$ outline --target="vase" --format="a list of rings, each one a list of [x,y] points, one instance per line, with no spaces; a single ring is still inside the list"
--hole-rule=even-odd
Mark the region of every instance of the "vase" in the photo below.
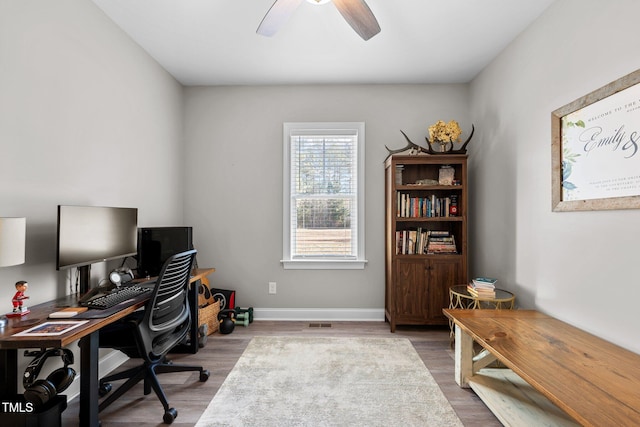
[[[435,141],[434,144],[438,144],[440,148],[438,152],[443,153],[445,153],[449,151],[453,148],[453,144],[449,141]]]

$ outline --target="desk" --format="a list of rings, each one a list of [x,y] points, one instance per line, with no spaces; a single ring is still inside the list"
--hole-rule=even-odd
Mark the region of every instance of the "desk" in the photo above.
[[[99,330],[104,327],[130,314],[145,304],[147,299],[140,299],[131,305],[126,305],[119,311],[103,318],[89,319],[87,323],[60,336],[46,337],[16,337],[15,334],[38,324],[47,321],[49,314],[62,308],[77,305],[77,295],[72,295],[30,307],[30,313],[19,318],[10,318],[6,327],[0,330],[0,398],[7,396],[16,396],[18,388],[18,380],[23,376],[18,371],[18,349],[39,348],[60,348],[68,346],[79,340],[80,354],[80,426],[99,427],[98,415],[99,389],[98,367],[99,359]],[[195,269],[191,279],[192,284],[202,279],[215,269]],[[197,343],[197,334],[194,339]]]
[[[29,307],[32,312],[20,318],[10,318],[8,324],[0,333],[0,396],[16,396],[18,382],[22,375],[18,371],[18,349],[37,348],[60,348],[65,347],[79,340],[80,352],[80,426],[99,427],[98,412],[98,364],[99,360],[98,351],[99,336],[98,332],[101,328],[126,316],[144,305],[145,300],[125,307],[120,311],[104,318],[96,319],[88,319],[87,323],[60,336],[46,337],[15,337],[14,334],[47,320],[48,315],[62,307],[75,305],[77,301],[75,295]]]
[[[637,391],[640,380],[640,356],[559,320],[533,310],[475,310],[443,309],[444,314],[455,323],[456,334],[455,347],[455,370],[456,382],[462,387],[471,387],[500,419],[502,409],[513,413],[515,404],[508,399],[515,394],[512,388],[507,389],[509,381],[504,381],[502,389],[495,387],[497,382],[490,383],[483,377],[481,369],[497,359],[519,376],[534,393],[561,409],[559,416],[569,416],[582,426],[640,426],[640,396]],[[484,357],[473,357],[473,346],[474,340],[485,349]],[[473,384],[485,386],[493,392],[493,400],[490,393],[480,394]],[[576,425],[570,419],[562,425]],[[546,409],[540,412],[540,417],[545,417]],[[559,421],[547,425],[561,425]]]

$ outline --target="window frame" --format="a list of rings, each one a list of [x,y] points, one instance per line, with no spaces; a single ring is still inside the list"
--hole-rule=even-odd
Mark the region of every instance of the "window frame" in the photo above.
[[[283,258],[281,262],[285,269],[364,269],[367,262],[365,255],[365,180],[365,122],[284,122],[283,127]],[[356,220],[356,257],[333,258],[317,257],[291,258],[292,245],[291,238],[292,216],[291,203],[292,199],[291,190],[291,175],[292,171],[291,154],[291,137],[297,134],[318,132],[339,135],[352,135],[355,130],[357,137],[356,150],[357,174],[356,207],[357,211]]]

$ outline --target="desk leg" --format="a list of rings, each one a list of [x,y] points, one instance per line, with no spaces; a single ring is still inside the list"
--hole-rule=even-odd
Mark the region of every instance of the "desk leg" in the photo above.
[[[17,357],[17,350],[13,349],[7,349],[5,350],[0,350],[0,397],[14,397],[17,393],[18,370]]]
[[[466,333],[457,325],[455,325],[455,378],[456,382],[460,387],[469,388],[468,380],[473,374],[473,345],[474,341],[472,337]]]
[[[191,319],[188,336],[184,343],[174,347],[171,351],[173,353],[190,353],[194,354],[198,352],[199,348],[198,344],[199,342],[199,338],[198,329],[200,325],[198,315],[199,315],[198,302],[198,297],[200,284],[200,280],[190,282],[190,286],[188,292],[189,308]]]
[[[99,336],[99,332],[97,331],[81,339],[79,344],[81,349],[81,365],[80,388],[80,404],[79,413],[81,426],[95,427],[99,427],[98,408],[99,400],[98,387],[98,366],[99,356],[98,352]]]
[[[194,354],[198,352],[199,348],[198,344],[199,340],[199,336],[198,331],[200,325],[199,322],[199,318],[198,299],[200,284],[200,280],[191,283],[188,295],[191,299],[190,300],[191,322],[190,327],[190,340],[189,351]]]

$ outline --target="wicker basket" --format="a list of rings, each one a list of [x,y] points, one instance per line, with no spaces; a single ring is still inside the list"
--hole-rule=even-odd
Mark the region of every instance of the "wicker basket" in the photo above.
[[[207,324],[208,328],[208,335],[218,331],[219,327],[218,313],[220,312],[220,302],[215,300],[211,297],[207,299],[201,293],[198,297],[199,307],[198,315],[199,319],[199,325]]]

